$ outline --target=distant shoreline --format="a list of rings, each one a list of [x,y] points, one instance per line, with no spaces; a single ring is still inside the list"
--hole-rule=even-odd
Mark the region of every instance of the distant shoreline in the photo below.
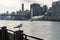
[[[33,21],[29,20],[0,20],[1,21],[32,21],[30,22],[37,21],[44,21],[55,22],[60,22],[60,21],[56,21],[44,20],[31,20]]]

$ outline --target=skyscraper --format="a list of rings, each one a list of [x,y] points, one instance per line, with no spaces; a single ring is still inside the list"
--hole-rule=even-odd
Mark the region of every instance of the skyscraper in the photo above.
[[[60,20],[60,1],[55,1],[57,2],[53,2],[52,5],[52,15],[54,19],[59,20]]]
[[[24,10],[24,4],[22,4],[22,10],[21,8],[23,14]]]
[[[30,12],[33,16],[37,16],[41,13],[39,11],[40,9],[40,5],[36,3],[32,4],[30,6]]]
[[[7,16],[9,13],[9,11],[6,11]]]
[[[44,5],[43,7],[43,11],[46,12],[47,12],[48,8],[47,5]]]

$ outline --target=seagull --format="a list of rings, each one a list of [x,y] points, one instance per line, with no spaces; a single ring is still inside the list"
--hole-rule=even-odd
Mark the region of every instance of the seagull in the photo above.
[[[13,28],[19,28],[19,31],[22,26],[22,24],[19,25]]]

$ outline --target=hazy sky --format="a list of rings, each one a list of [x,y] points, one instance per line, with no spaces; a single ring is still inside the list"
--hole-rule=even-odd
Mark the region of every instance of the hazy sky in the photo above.
[[[38,3],[44,5],[46,4],[49,8],[50,7],[52,3],[52,1],[58,1],[56,0],[0,0],[0,13],[3,12],[8,11],[12,12],[10,11],[16,11],[20,9],[21,9],[21,4],[24,3],[25,7],[25,9],[29,9],[30,7],[29,8],[30,4],[34,3]]]

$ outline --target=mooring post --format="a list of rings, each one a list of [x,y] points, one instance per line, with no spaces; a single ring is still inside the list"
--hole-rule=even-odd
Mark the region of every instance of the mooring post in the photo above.
[[[23,30],[17,30],[19,31],[15,31],[16,36],[16,40],[23,40]]]
[[[8,40],[8,37],[7,28],[8,27],[4,26],[1,28],[2,34],[2,40]]]

